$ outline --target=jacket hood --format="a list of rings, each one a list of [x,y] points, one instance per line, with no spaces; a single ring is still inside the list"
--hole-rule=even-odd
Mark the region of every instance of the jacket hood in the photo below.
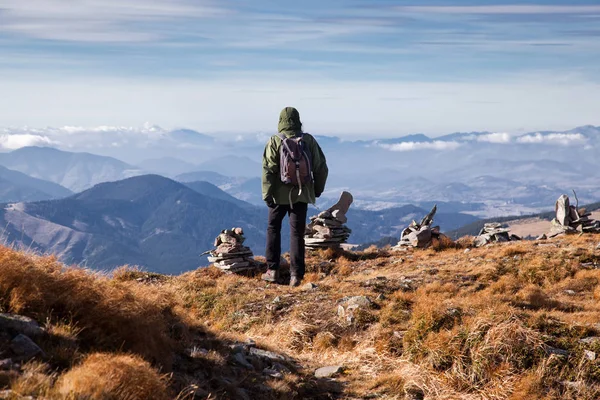
[[[302,124],[300,118],[298,110],[292,107],[287,107],[282,110],[280,114],[278,128],[278,132],[295,132],[293,133],[301,132],[302,128]]]

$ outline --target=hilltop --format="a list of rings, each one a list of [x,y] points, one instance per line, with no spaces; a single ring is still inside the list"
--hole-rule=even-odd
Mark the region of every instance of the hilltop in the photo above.
[[[34,338],[46,355],[1,373],[1,383],[19,394],[51,399],[74,393],[83,398],[142,398],[305,399],[596,399],[600,394],[599,373],[600,331],[600,235],[584,235],[537,242],[514,242],[467,250],[462,239],[457,246],[399,252],[371,249],[364,252],[321,251],[309,254],[307,284],[299,288],[266,284],[257,277],[228,275],[209,267],[173,277],[127,269],[118,270],[110,277],[75,268],[65,268],[51,258],[28,255],[0,247],[0,305],[3,311],[25,315],[44,324],[45,332]],[[8,356],[7,343],[17,333],[0,324],[0,347]],[[321,372],[328,377],[315,377],[315,369],[328,366],[333,368]]]

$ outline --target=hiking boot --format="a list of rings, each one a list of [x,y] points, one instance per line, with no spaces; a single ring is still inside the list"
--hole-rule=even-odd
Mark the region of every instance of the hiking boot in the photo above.
[[[295,276],[291,276],[290,280],[290,284],[288,284],[292,287],[296,287],[300,286],[302,279]]]
[[[278,271],[273,269],[268,269],[263,275],[262,273],[261,279],[268,282],[276,282],[278,278]]]

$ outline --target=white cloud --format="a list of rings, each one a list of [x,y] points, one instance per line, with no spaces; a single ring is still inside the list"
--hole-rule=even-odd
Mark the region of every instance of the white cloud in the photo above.
[[[532,144],[545,144],[566,146],[573,145],[579,145],[588,142],[586,138],[583,134],[575,133],[569,134],[559,133],[545,134],[538,133],[522,136],[517,138],[517,142],[521,143]]]
[[[47,136],[42,136],[31,134],[4,134],[0,136],[0,146],[4,149],[13,150],[29,146],[48,146],[58,144],[57,142],[53,141]]]
[[[402,152],[420,150],[435,150],[439,151],[448,150],[453,150],[461,146],[461,144],[457,142],[449,141],[451,142],[441,141],[434,141],[432,142],[406,142],[394,144],[380,144],[380,147],[392,151],[398,152]]]
[[[489,133],[491,134],[480,135],[475,139],[479,142],[483,142],[499,144],[503,144],[510,143],[512,138],[510,134],[508,133]]]
[[[470,6],[403,6],[395,7],[396,10],[412,13],[428,13],[451,14],[583,14],[600,13],[600,6],[570,5],[538,5],[533,4],[529,5],[492,5]]]

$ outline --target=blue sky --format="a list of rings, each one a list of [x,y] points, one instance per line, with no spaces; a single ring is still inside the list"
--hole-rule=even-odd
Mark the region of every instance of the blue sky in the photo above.
[[[600,124],[600,86],[600,1],[371,1],[179,0],[0,0],[0,125],[141,125],[146,121],[170,127],[185,126],[207,132],[250,132],[271,130],[280,107],[296,104],[310,128],[325,133],[386,136],[416,132],[434,134],[462,130],[508,131],[569,128],[580,124]]]

